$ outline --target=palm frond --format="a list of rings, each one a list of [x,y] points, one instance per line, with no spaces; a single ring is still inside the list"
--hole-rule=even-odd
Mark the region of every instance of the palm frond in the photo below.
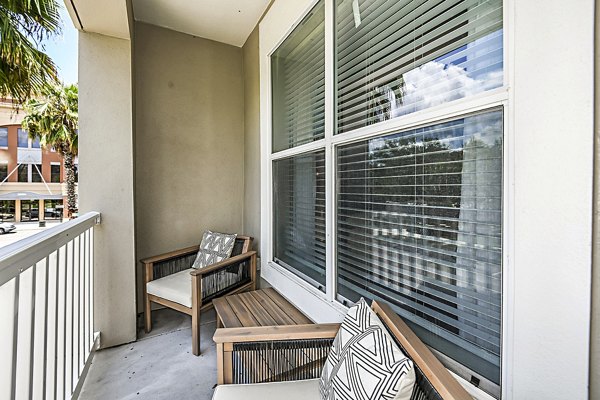
[[[44,53],[43,40],[61,32],[58,0],[0,0],[0,97],[11,97],[19,103],[22,103],[41,92],[44,85],[57,81],[57,71],[56,66],[49,56]]]

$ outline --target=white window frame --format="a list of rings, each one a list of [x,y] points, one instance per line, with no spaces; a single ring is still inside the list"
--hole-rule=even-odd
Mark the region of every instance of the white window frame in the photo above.
[[[272,154],[272,133],[271,112],[272,108],[271,55],[320,0],[299,0],[291,2],[275,2],[261,23],[259,52],[261,100],[260,106],[261,194],[261,275],[272,285],[287,296],[316,322],[340,321],[348,308],[337,300],[335,232],[336,224],[335,204],[336,174],[334,161],[336,148],[341,145],[373,137],[427,125],[477,112],[501,107],[503,111],[503,172],[502,291],[501,380],[501,399],[510,399],[512,393],[510,372],[506,366],[512,365],[513,333],[513,322],[511,318],[514,308],[511,295],[514,285],[514,274],[510,259],[514,246],[514,191],[514,129],[512,123],[513,108],[510,89],[513,85],[512,63],[512,39],[509,29],[514,9],[513,0],[503,0],[503,63],[504,85],[498,88],[412,113],[404,116],[337,135],[333,135],[334,129],[335,94],[334,43],[334,18],[335,0],[325,0],[325,138],[277,152]],[[325,150],[326,198],[326,293],[317,289],[297,275],[273,261],[273,230],[272,167],[273,161],[321,149]],[[476,399],[493,399],[489,395],[460,377],[454,375]]]

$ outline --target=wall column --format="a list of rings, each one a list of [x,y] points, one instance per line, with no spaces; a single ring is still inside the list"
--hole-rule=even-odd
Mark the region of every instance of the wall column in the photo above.
[[[102,222],[94,231],[94,330],[101,332],[101,347],[108,347],[136,340],[135,267],[136,263],[134,225],[134,176],[132,74],[131,41],[90,33],[79,32],[79,118],[81,135],[79,141],[79,205],[80,215],[90,211],[99,211],[102,215]]]
[[[16,201],[15,199],[15,222],[21,222],[21,200],[17,199]]]
[[[40,199],[39,202],[39,221],[44,221],[45,219],[45,215],[44,200]]]

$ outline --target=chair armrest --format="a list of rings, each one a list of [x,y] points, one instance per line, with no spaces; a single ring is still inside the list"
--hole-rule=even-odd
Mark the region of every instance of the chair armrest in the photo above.
[[[150,257],[140,260],[141,263],[146,264],[150,264],[165,261],[174,258],[186,255],[191,254],[198,251],[200,245],[193,246],[177,250]]]
[[[257,251],[250,251],[245,253],[244,253],[237,256],[231,257],[222,261],[206,267],[202,268],[196,269],[190,272],[191,276],[201,276],[209,273],[241,262],[256,256]]]
[[[217,329],[213,337],[214,342],[218,344],[229,343],[264,342],[292,340],[330,339],[335,337],[340,327],[340,323],[329,323],[327,324],[311,324],[299,325],[271,326],[228,328],[223,328]]]
[[[340,324],[308,324],[304,325],[226,328],[217,329],[213,338],[216,343],[217,351],[217,376],[218,384],[269,382],[316,378],[320,376],[332,342],[339,329]]]

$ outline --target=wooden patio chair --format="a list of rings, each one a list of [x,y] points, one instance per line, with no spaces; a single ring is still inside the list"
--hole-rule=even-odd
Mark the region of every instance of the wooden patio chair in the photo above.
[[[201,312],[211,307],[213,299],[224,295],[237,293],[248,290],[256,290],[256,251],[250,251],[252,241],[251,237],[238,235],[236,239],[230,258],[209,266],[198,269],[191,268],[199,248],[198,245],[143,259],[141,261],[144,266],[144,280],[143,287],[145,307],[145,332],[150,332],[152,328],[151,311],[151,303],[154,302],[192,316],[192,351],[197,357],[200,353],[200,324]]]
[[[341,324],[311,324],[289,326],[226,328],[217,329],[213,339],[217,344],[217,372],[219,385],[214,394],[213,400],[226,400],[244,398],[249,400],[284,397],[290,400],[300,399],[305,400],[320,399],[318,381],[334,339]],[[413,361],[416,379],[410,400],[474,400],[471,396],[397,314],[387,304],[374,301],[371,308],[376,313],[400,348]]]

